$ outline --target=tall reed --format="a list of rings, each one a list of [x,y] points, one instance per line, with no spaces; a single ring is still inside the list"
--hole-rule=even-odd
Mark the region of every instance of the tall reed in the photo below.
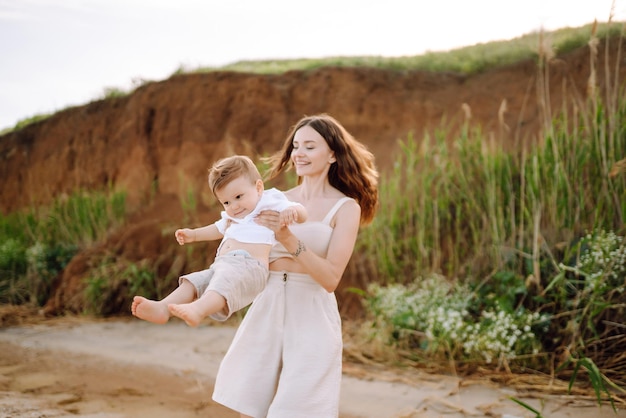
[[[467,124],[453,141],[446,141],[445,121],[439,131],[418,141],[411,135],[402,142],[393,170],[381,177],[381,208],[371,228],[362,230],[359,245],[368,255],[376,259],[382,280],[391,283],[410,281],[421,273],[433,272],[451,276],[485,276],[516,259],[519,273],[540,275],[539,259],[551,256],[553,249],[583,236],[585,232],[600,228],[618,231],[622,229],[626,210],[626,184],[624,175],[608,176],[613,164],[626,156],[626,104],[623,89],[616,80],[602,90],[603,98],[596,87],[587,100],[572,94],[561,109],[549,109],[547,61],[552,57],[540,54],[537,76],[539,100],[547,104],[543,107],[546,124],[543,138],[518,153],[506,152],[497,145],[498,141]],[[608,50],[609,42],[621,42],[621,37],[606,40]],[[592,56],[598,52],[592,47]]]
[[[366,310],[376,330],[408,358],[440,360],[441,351],[429,353],[424,347],[446,347],[444,361],[455,366],[476,362],[469,347],[482,339],[485,347],[497,347],[490,355],[501,360],[497,366],[534,368],[551,376],[576,378],[581,365],[589,365],[590,380],[597,392],[609,394],[607,388],[625,387],[623,361],[626,258],[626,98],[624,80],[619,80],[623,35],[604,39],[605,59],[598,59],[601,44],[594,29],[589,43],[591,69],[586,92],[577,92],[573,83],[563,84],[565,100],[559,108],[551,109],[549,61],[553,58],[547,43],[540,50],[535,81],[543,128],[540,137],[512,152],[499,148],[497,138],[467,124],[450,142],[445,127],[418,142],[412,135],[401,143],[401,150],[392,171],[381,176],[381,208],[371,228],[362,230],[358,243],[361,251],[378,266],[379,281],[364,292]],[[496,346],[498,335],[516,343],[505,350]],[[529,332],[527,341],[514,340],[522,330]],[[435,297],[434,289],[445,289],[445,297]],[[494,318],[505,319],[510,327],[498,325]],[[425,283],[430,283],[425,296],[420,297]],[[462,301],[462,309],[450,302]]]

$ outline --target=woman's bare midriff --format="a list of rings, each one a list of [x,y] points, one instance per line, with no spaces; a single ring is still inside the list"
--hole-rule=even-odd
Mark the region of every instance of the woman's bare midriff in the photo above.
[[[219,250],[219,255],[224,255],[231,251],[238,250],[244,250],[248,252],[252,257],[256,259],[260,262],[267,266],[268,262],[269,255],[271,248],[271,244],[248,243],[242,242],[232,239],[227,239],[221,246]]]
[[[270,271],[286,271],[294,273],[301,273],[308,274],[298,263],[289,258],[282,257],[284,258],[279,258],[275,260],[271,263],[269,267]]]

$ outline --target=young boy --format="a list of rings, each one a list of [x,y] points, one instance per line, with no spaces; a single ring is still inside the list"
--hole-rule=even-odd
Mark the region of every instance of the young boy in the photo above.
[[[208,269],[188,274],[179,278],[179,286],[161,301],[153,301],[140,296],[134,296],[131,308],[132,314],[141,319],[160,324],[167,322],[172,315],[181,318],[190,326],[195,327],[207,316],[223,322],[235,312],[247,306],[264,287],[268,276],[269,252],[276,240],[273,231],[256,223],[254,219],[258,213],[264,210],[274,210],[280,213],[280,222],[285,225],[305,222],[308,214],[302,205],[288,201],[284,194],[276,189],[265,190],[260,173],[250,158],[237,155],[218,160],[210,170],[208,181],[214,195],[224,208],[220,220],[210,225],[194,229],[185,228],[175,231],[175,237],[180,245],[200,241],[221,240],[214,262]]]

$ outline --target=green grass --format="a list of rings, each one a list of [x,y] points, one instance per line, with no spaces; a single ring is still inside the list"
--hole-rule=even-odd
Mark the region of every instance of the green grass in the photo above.
[[[49,207],[35,207],[27,210],[0,216],[0,303],[10,303],[15,304],[30,303],[41,307],[48,299],[53,281],[63,270],[76,253],[89,248],[103,240],[111,230],[121,225],[126,216],[125,192],[108,190],[104,192],[93,191],[89,192],[79,191],[69,196],[58,199]]]
[[[380,210],[372,225],[361,232],[357,248],[377,267],[376,284],[362,291],[367,318],[363,341],[382,341],[397,348],[398,355],[415,363],[452,365],[466,371],[481,367],[505,368],[516,371],[538,370],[543,375],[577,381],[581,369],[587,370],[586,381],[594,388],[598,402],[613,401],[611,390],[625,391],[624,371],[620,358],[626,339],[623,332],[624,323],[626,260],[626,174],[611,175],[611,168],[626,156],[626,86],[615,83],[593,87],[589,99],[571,98],[577,109],[575,115],[565,108],[539,116],[549,122],[540,141],[516,154],[485,145],[491,142],[479,129],[464,128],[450,143],[445,131],[417,140],[411,136],[403,140],[393,171],[380,177]],[[546,82],[541,71],[547,56],[538,56],[538,84]],[[592,62],[599,60],[591,48]]]
[[[558,54],[566,53],[586,45],[591,35],[593,25],[589,24],[576,28],[566,28],[544,33],[534,32],[510,40],[496,41],[468,46],[447,51],[429,52],[421,55],[393,57],[371,56],[333,57],[314,59],[300,59],[241,61],[220,67],[209,67],[187,72],[232,71],[265,74],[278,74],[294,70],[312,70],[322,67],[332,66],[341,67],[371,67],[387,70],[410,71],[449,72],[468,74],[480,72],[495,67],[512,64],[529,59],[536,59],[539,55],[538,47],[542,38]],[[599,24],[598,31],[599,38],[620,35],[622,28],[622,23]]]

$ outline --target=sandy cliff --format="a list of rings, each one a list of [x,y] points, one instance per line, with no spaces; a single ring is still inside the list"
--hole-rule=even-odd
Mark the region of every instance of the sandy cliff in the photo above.
[[[244,153],[256,157],[276,150],[291,125],[304,115],[325,112],[334,116],[373,151],[383,173],[393,160],[398,140],[405,139],[411,132],[419,139],[443,124],[452,134],[463,122],[467,114],[463,109],[471,109],[471,122],[508,149],[512,149],[537,138],[541,124],[541,104],[537,99],[537,64],[529,61],[470,76],[412,71],[403,72],[363,68],[323,68],[308,72],[293,71],[279,75],[262,75],[222,72],[177,75],[165,80],[144,85],[126,97],[98,101],[62,111],[46,120],[0,137],[0,210],[5,214],[29,206],[49,203],[52,199],[82,189],[125,188],[133,214],[131,226],[117,232],[104,246],[127,252],[138,259],[155,259],[165,254],[172,238],[161,234],[161,225],[180,225],[182,221],[181,197],[192,191],[201,197],[198,210],[204,223],[212,218],[208,206],[212,199],[206,187],[206,168],[217,158],[233,152]],[[574,97],[585,98],[590,71],[590,53],[586,47],[553,60],[546,72],[551,109],[559,109],[562,104],[573,105]],[[77,283],[88,265],[89,254],[81,254],[70,265],[57,286],[50,310],[71,306],[72,281]],[[367,281],[358,265],[360,259],[356,254],[344,281],[344,287]],[[602,86],[605,75],[603,45],[598,57],[598,84]],[[615,51],[608,55],[621,58],[621,81],[626,70],[623,55]],[[498,114],[505,100],[506,112]]]

